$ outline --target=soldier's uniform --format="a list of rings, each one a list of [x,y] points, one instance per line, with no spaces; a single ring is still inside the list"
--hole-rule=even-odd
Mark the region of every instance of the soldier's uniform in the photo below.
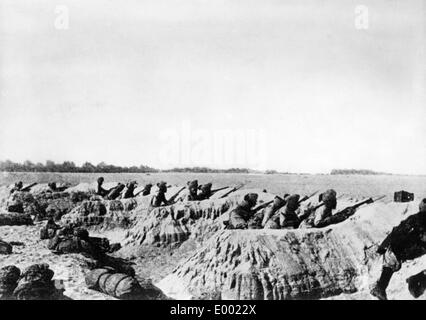
[[[168,202],[165,196],[165,194],[167,191],[167,186],[166,182],[159,182],[161,183],[157,183],[158,190],[157,194],[152,197],[150,203],[151,207],[159,207],[164,204],[164,205],[168,205]]]
[[[50,239],[54,237],[59,229],[61,229],[61,227],[54,222],[53,218],[49,218],[46,224],[40,231],[40,239],[42,240],[46,239]]]
[[[149,184],[145,185],[143,190],[142,191],[142,195],[145,196],[149,195],[151,191],[152,185],[153,184]]]
[[[123,199],[133,198],[135,195],[134,196],[134,191],[137,185],[137,183],[136,181],[132,181],[127,184],[127,187],[123,195]]]
[[[103,181],[104,183],[104,179],[103,177],[99,177],[97,180],[97,189],[96,194],[102,196],[102,197],[106,196],[109,192],[110,191],[105,189],[102,187]]]
[[[320,195],[320,201],[324,201],[324,205],[315,210],[315,212],[312,211],[312,208],[309,208],[307,212],[303,215],[308,215],[308,217],[301,222],[299,228],[308,228],[317,227],[323,220],[328,218],[333,215],[333,210],[336,209],[337,205],[336,191],[332,189],[327,190],[327,191]]]
[[[200,188],[200,192],[197,197],[198,200],[205,200],[210,198],[212,194],[212,183],[206,183],[208,184],[203,184]]]
[[[296,194],[293,195],[287,198],[287,202],[285,206],[281,212],[280,213],[280,227],[283,228],[294,228],[292,229],[298,228],[299,225],[301,221],[300,220],[296,212],[296,211],[299,207],[299,204],[300,196]]]
[[[420,203],[418,213],[410,216],[401,222],[398,226],[394,227],[389,235],[385,239],[379,247],[377,251],[383,258],[382,272],[380,277],[371,290],[371,294],[382,300],[387,300],[386,289],[394,272],[399,271],[403,262],[417,258],[425,254],[426,252],[426,199],[423,199]]]
[[[248,229],[248,223],[253,214],[252,208],[253,209],[257,202],[258,195],[254,193],[250,193],[245,195],[244,199],[241,204],[240,204],[234,209],[230,212],[228,228],[232,229]]]
[[[72,230],[72,234],[65,234],[59,233],[48,242],[48,248],[55,253],[61,254],[74,253],[82,253],[83,255],[87,255],[94,258],[100,258],[104,253],[104,248],[100,246],[97,242],[92,241],[87,230],[83,228],[76,228]]]
[[[198,180],[195,180],[188,182],[188,187],[189,193],[186,198],[185,200],[190,201],[197,201],[198,199],[197,190],[198,192]]]
[[[262,222],[262,226],[266,229],[279,229],[280,227],[280,210],[286,203],[286,199],[287,199],[289,195],[285,193],[284,198],[284,199],[280,197],[276,196],[274,199],[273,205],[270,207],[266,208],[264,214]]]
[[[10,194],[15,193],[13,192],[20,191],[23,187],[23,185],[22,181],[17,182],[15,183],[13,188],[10,190]]]
[[[123,190],[124,190],[125,185],[121,183],[117,183],[119,184],[114,188],[112,188],[109,192],[106,197],[109,200],[114,200],[118,198]]]

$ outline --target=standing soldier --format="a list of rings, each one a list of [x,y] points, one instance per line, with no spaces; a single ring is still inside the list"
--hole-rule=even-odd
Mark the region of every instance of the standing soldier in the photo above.
[[[393,229],[389,235],[384,240],[377,250],[378,253],[383,256],[383,262],[382,271],[379,279],[374,285],[371,291],[371,294],[381,300],[387,300],[386,290],[393,274],[398,271],[399,271],[403,262],[417,258],[425,254],[426,252],[426,198],[420,202],[418,213],[410,216]]]

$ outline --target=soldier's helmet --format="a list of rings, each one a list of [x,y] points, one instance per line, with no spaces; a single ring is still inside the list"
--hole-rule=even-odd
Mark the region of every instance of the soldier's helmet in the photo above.
[[[15,188],[20,189],[24,186],[23,185],[22,181],[18,181],[20,182],[15,183]]]
[[[422,212],[426,213],[426,198],[425,198],[420,202],[419,207],[419,211]]]
[[[167,190],[167,186],[166,182],[162,181],[158,183],[157,182],[157,186],[160,192],[166,192]]]
[[[104,182],[104,178],[103,177],[99,177],[97,180],[98,185],[99,184],[102,184]]]
[[[254,207],[256,205],[258,197],[258,194],[254,193],[249,193],[244,196],[244,200],[252,207]]]
[[[296,194],[293,194],[287,198],[287,208],[290,210],[296,210],[299,206],[300,195]]]
[[[150,182],[148,185],[147,183],[144,187],[144,190],[150,190],[152,188],[152,184]]]

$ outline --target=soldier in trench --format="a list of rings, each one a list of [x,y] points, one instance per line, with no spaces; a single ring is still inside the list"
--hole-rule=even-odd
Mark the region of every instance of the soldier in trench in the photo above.
[[[253,210],[257,203],[258,195],[255,193],[249,193],[244,196],[244,200],[234,209],[230,213],[229,222],[227,228],[230,229],[247,229],[250,218],[252,218],[255,212]]]

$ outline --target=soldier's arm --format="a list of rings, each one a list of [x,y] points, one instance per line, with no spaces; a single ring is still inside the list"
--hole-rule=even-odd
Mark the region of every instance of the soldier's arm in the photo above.
[[[399,234],[405,234],[407,235],[410,231],[411,227],[415,222],[413,221],[417,220],[412,216],[411,216],[406,219],[402,221],[399,225],[395,226],[392,230],[386,237],[379,246],[377,250],[378,254],[384,254],[389,246],[391,245],[392,238],[398,235]]]
[[[324,219],[324,208],[322,207],[323,208],[319,208],[317,212],[314,213],[315,215],[313,222],[315,227],[319,225],[318,224]]]
[[[162,203],[166,206],[170,204],[171,204],[169,200],[168,201],[163,193],[161,197],[161,202],[159,203]]]

